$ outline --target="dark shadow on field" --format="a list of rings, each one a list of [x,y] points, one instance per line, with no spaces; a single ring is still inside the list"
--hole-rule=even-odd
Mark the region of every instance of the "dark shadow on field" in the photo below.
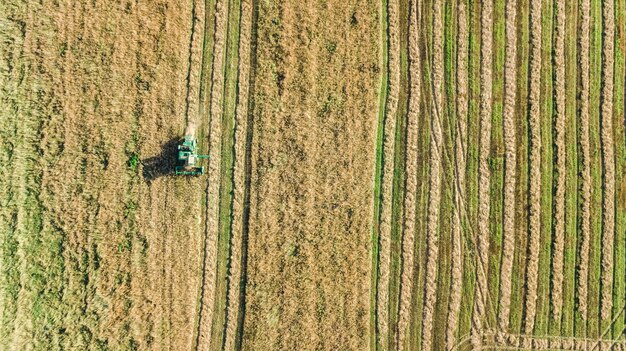
[[[177,137],[170,140],[162,145],[160,154],[152,157],[141,160],[141,164],[143,165],[143,177],[145,181],[150,182],[160,177],[171,175],[173,175],[177,160],[177,146],[182,142],[182,138]]]

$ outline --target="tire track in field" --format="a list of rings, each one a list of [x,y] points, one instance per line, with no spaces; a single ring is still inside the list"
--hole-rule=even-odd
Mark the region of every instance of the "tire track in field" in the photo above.
[[[468,22],[466,4],[465,0],[459,0],[457,4],[458,21],[457,48],[457,130],[455,142],[455,171],[457,182],[454,193],[454,212],[452,234],[451,283],[446,335],[446,349],[451,350],[457,341],[455,335],[457,328],[461,304],[463,279],[463,234],[462,219],[463,200],[466,195],[466,164],[467,151],[468,97]]]
[[[565,84],[565,0],[556,0],[556,16],[554,48],[554,64],[555,86],[554,90],[555,104],[555,121],[554,129],[555,137],[556,161],[555,170],[556,174],[554,208],[554,235],[552,263],[552,315],[554,319],[560,319],[563,297],[564,246],[565,232],[565,204],[566,170],[566,154],[565,131],[566,127]]]
[[[524,329],[527,334],[533,333],[536,312],[539,262],[541,205],[541,147],[540,104],[541,52],[542,24],[541,11],[543,7],[536,4],[531,7],[530,23],[531,47],[531,55],[529,93],[529,121],[530,143],[529,160],[530,164],[529,193],[529,236],[528,251],[529,255],[526,278],[527,290],[525,307],[526,311]]]
[[[582,203],[581,214],[581,233],[582,237],[580,247],[579,274],[577,278],[578,282],[578,307],[584,321],[587,317],[587,303],[588,291],[587,282],[589,271],[589,255],[591,224],[591,166],[590,143],[589,108],[589,97],[590,79],[589,62],[590,58],[589,53],[590,7],[590,0],[582,0],[581,10],[582,14],[581,22],[580,47],[581,86],[580,99],[580,144],[582,156],[582,166],[581,175],[582,179],[581,192],[581,199]]]
[[[408,109],[406,138],[407,142],[406,159],[406,173],[404,207],[402,246],[402,260],[399,311],[396,350],[401,351],[406,349],[407,336],[411,315],[411,300],[413,289],[413,283],[415,248],[416,215],[418,187],[417,183],[418,171],[419,113],[419,106],[421,95],[420,65],[419,38],[419,17],[416,1],[409,1],[409,37],[408,41],[409,59],[408,65],[409,79]]]
[[[433,104],[431,116],[431,130],[430,161],[431,171],[429,181],[429,195],[427,229],[427,246],[424,308],[422,326],[422,351],[432,350],[433,334],[433,322],[436,302],[437,276],[439,249],[439,220],[441,193],[441,183],[443,140],[442,123],[440,114],[443,106],[442,88],[443,78],[443,28],[442,5],[435,2],[433,6],[433,61],[432,65],[433,95]]]
[[[492,59],[493,21],[492,17],[493,7],[493,0],[487,0],[482,4],[481,19],[481,74],[480,115],[479,163],[478,168],[479,179],[478,184],[478,217],[477,250],[478,260],[477,264],[478,270],[474,307],[472,331],[472,344],[474,348],[481,347],[477,335],[483,328],[483,319],[487,313],[485,307],[488,291],[487,279],[489,251],[489,239],[490,233],[489,226],[490,204],[490,175],[489,160],[491,140],[492,84]]]
[[[602,269],[601,288],[601,320],[608,320],[611,316],[612,311],[613,263],[615,220],[615,163],[613,139],[613,90],[614,68],[614,42],[615,32],[614,1],[603,1],[603,63],[602,73],[601,126],[602,159],[604,171],[603,178],[604,187],[603,198],[602,237],[602,258],[601,265]]]
[[[210,101],[209,110],[210,119],[209,134],[209,151],[212,156],[209,160],[208,171],[208,184],[206,190],[206,215],[202,270],[202,279],[200,293],[199,319],[196,340],[196,346],[198,350],[206,350],[210,347],[212,328],[216,282],[217,248],[217,243],[219,227],[219,195],[221,168],[221,139],[222,132],[221,127],[223,106],[222,101],[224,90],[224,66],[228,13],[228,2],[224,0],[217,0],[215,16],[215,27]]]
[[[383,165],[381,199],[381,211],[379,227],[379,256],[379,276],[377,290],[377,307],[378,343],[382,350],[387,350],[389,343],[389,286],[391,239],[391,226],[393,198],[394,156],[395,150],[396,118],[398,106],[400,76],[399,47],[399,7],[398,0],[388,0],[388,41],[389,45],[388,56],[389,81],[388,85],[389,93],[386,101],[383,144]]]
[[[516,18],[517,14],[516,1],[512,0],[506,0],[506,9],[505,32],[506,39],[505,76],[505,95],[503,115],[503,128],[505,153],[503,227],[503,237],[502,257],[500,277],[500,297],[498,317],[498,326],[500,332],[508,330],[510,312],[512,275],[513,262],[515,251],[515,219],[517,174],[517,142],[515,120],[515,113],[517,90],[517,29]]]
[[[224,350],[234,350],[237,333],[237,326],[242,314],[241,298],[242,264],[244,260],[242,254],[244,242],[246,193],[249,182],[246,178],[247,137],[250,131],[251,125],[248,121],[250,112],[249,107],[249,102],[251,59],[251,45],[253,10],[252,0],[242,0],[241,5],[240,33],[239,40],[238,97],[235,114],[235,133],[233,177],[234,186],[233,193],[231,240],[230,267],[228,279],[228,303],[226,307],[226,317],[224,339]]]

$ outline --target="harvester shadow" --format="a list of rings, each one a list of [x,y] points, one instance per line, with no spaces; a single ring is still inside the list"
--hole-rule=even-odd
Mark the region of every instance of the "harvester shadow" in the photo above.
[[[155,156],[144,159],[141,162],[143,166],[143,179],[149,183],[158,178],[166,176],[173,175],[177,160],[177,148],[182,139],[177,137],[170,140],[162,145],[160,155]]]

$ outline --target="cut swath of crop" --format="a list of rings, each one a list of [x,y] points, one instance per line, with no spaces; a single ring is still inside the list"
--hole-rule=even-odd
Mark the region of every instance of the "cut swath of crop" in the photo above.
[[[566,112],[565,99],[565,6],[564,1],[556,1],[556,18],[554,48],[554,64],[555,86],[554,91],[556,106],[554,128],[555,137],[556,161],[555,169],[556,177],[555,183],[554,216],[554,236],[552,262],[552,291],[551,295],[552,307],[552,315],[554,319],[560,319],[563,296],[563,286],[565,222],[565,199],[566,171],[565,116]]]
[[[528,248],[529,256],[526,276],[527,284],[526,305],[525,303],[526,313],[524,325],[524,329],[527,334],[531,334],[534,329],[536,310],[539,263],[540,235],[541,201],[541,138],[540,115],[540,89],[541,67],[541,35],[542,31],[541,14],[541,6],[535,4],[531,9],[530,21],[531,41],[529,108],[530,153],[529,160],[530,164],[529,193],[529,235]]]
[[[419,22],[418,7],[416,2],[409,1],[409,38],[408,42],[409,58],[408,68],[410,85],[408,100],[407,128],[406,173],[404,207],[402,235],[402,261],[398,325],[396,350],[405,350],[409,328],[412,306],[411,299],[413,291],[415,247],[416,216],[417,200],[418,155],[419,129],[418,119],[421,90],[419,75],[420,69],[420,59],[418,34]]]
[[[601,320],[609,320],[612,313],[613,274],[615,225],[615,156],[613,138],[613,91],[614,69],[614,58],[615,50],[614,46],[615,30],[614,1],[603,1],[603,42],[602,55],[603,59],[602,76],[601,134],[602,150],[603,172],[602,238],[601,287]]]
[[[515,126],[515,109],[517,88],[517,71],[516,66],[517,54],[516,1],[508,0],[506,4],[506,20],[505,24],[506,42],[505,83],[505,96],[503,116],[504,143],[505,149],[504,200],[503,241],[500,286],[500,305],[498,317],[498,326],[501,331],[507,330],[509,325],[512,270],[515,248],[515,203],[517,152],[516,148],[517,144]]]
[[[221,159],[221,124],[223,107],[224,79],[224,67],[228,12],[228,0],[217,0],[215,16],[215,28],[213,52],[213,60],[211,80],[211,91],[209,105],[209,146],[212,156],[209,160],[208,171],[208,185],[206,189],[206,218],[203,248],[202,277],[198,327],[196,344],[199,350],[208,350],[211,341],[215,294],[217,255],[217,241],[219,226],[219,195]]]
[[[590,86],[589,55],[590,7],[590,0],[582,0],[581,9],[581,25],[579,41],[580,53],[581,85],[580,108],[580,133],[579,140],[581,152],[581,231],[581,240],[579,252],[578,275],[577,279],[578,285],[578,299],[579,303],[578,307],[584,321],[587,316],[587,298],[588,294],[587,285],[587,280],[589,269],[589,253],[591,230],[591,169],[589,111],[589,90]]]

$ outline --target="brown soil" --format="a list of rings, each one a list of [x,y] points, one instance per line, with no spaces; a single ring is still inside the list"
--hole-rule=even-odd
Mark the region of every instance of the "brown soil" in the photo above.
[[[517,89],[517,29],[516,25],[517,7],[516,1],[508,0],[506,4],[506,57],[504,77],[505,81],[505,95],[503,117],[503,126],[505,149],[505,165],[504,178],[503,237],[502,259],[500,277],[500,306],[498,314],[498,328],[502,331],[507,331],[509,323],[513,261],[515,252],[515,223],[517,156],[517,143],[515,129],[515,113]]]
[[[233,178],[234,183],[233,195],[231,243],[230,268],[227,311],[226,312],[227,320],[224,340],[224,350],[235,350],[237,327],[240,316],[240,311],[242,268],[242,256],[244,228],[244,209],[246,181],[246,145],[248,134],[250,63],[253,8],[251,0],[242,0],[241,5],[241,13],[239,47],[239,87],[235,118],[235,136]]]
[[[250,212],[243,350],[306,350],[313,349],[336,350],[351,349],[364,350],[369,347],[371,256],[370,232],[372,224],[373,188],[377,118],[377,83],[380,79],[380,48],[379,5],[362,2],[354,5],[344,1],[319,2],[309,1],[259,2],[257,62],[254,94]]]
[[[606,321],[611,318],[613,303],[613,262],[615,227],[615,162],[613,136],[613,97],[614,63],[614,45],[615,29],[614,2],[607,1],[603,3],[603,57],[602,80],[601,133],[603,169],[603,189],[602,236],[601,309],[601,318]]]
[[[551,294],[553,319],[560,319],[561,313],[563,284],[564,256],[565,218],[566,155],[565,142],[565,121],[566,117],[565,92],[565,1],[556,1],[556,9],[555,40],[554,44],[555,86],[554,90],[556,110],[554,132],[555,132],[556,158],[555,170],[556,174],[554,202],[554,236],[552,264],[552,290]]]
[[[589,269],[589,255],[591,223],[591,162],[589,132],[589,90],[590,86],[589,55],[590,5],[589,0],[582,0],[581,11],[582,15],[580,33],[580,45],[581,86],[580,117],[580,146],[582,155],[581,186],[581,234],[582,236],[579,253],[578,276],[578,307],[583,319],[587,319],[587,298],[588,294],[587,281]]]
[[[390,0],[388,4],[388,39],[389,43],[388,58],[389,75],[388,94],[385,109],[385,116],[383,136],[383,165],[381,187],[381,209],[379,227],[379,274],[377,290],[377,315],[379,347],[383,350],[387,350],[389,343],[389,291],[391,248],[391,226],[392,214],[395,142],[400,78],[399,45],[399,3],[395,0]]]
[[[541,193],[541,141],[540,118],[540,88],[541,66],[541,34],[542,30],[541,15],[541,6],[531,6],[530,22],[531,26],[530,33],[531,39],[529,99],[529,115],[530,147],[529,166],[530,175],[529,182],[529,219],[528,262],[526,278],[527,291],[524,330],[529,334],[533,332],[536,312],[540,243]]]
[[[409,23],[409,78],[410,84],[408,102],[407,129],[406,172],[407,176],[405,184],[406,191],[404,201],[404,207],[402,249],[402,266],[400,292],[400,299],[396,351],[406,350],[411,317],[415,252],[416,213],[418,188],[417,184],[418,168],[419,104],[421,96],[419,37],[418,27],[419,23],[418,6],[416,2],[410,2]]]
[[[430,149],[430,169],[428,213],[427,228],[427,243],[425,289],[424,308],[422,324],[422,342],[421,349],[426,351],[432,349],[433,337],[433,323],[437,294],[437,270],[439,262],[439,220],[441,193],[441,183],[443,140],[442,94],[443,72],[443,29],[442,4],[434,3],[433,8],[433,60],[432,64],[433,76],[434,100],[431,115],[431,123],[432,129]]]

